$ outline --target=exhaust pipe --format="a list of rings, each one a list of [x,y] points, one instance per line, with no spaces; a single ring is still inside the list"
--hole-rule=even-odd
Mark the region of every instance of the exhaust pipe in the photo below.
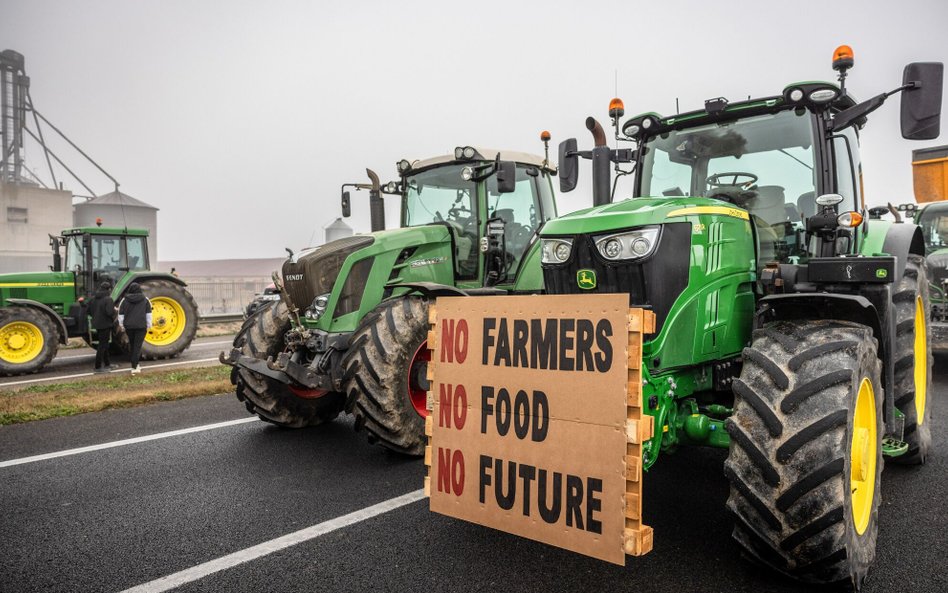
[[[371,185],[369,201],[370,201],[370,210],[371,232],[385,230],[385,220],[384,201],[381,196],[379,176],[370,169],[366,169],[366,173],[372,182]]]
[[[610,192],[611,182],[610,164],[611,160],[610,150],[606,143],[606,135],[601,125],[592,117],[587,117],[586,122],[586,127],[592,133],[595,145],[591,151],[593,190],[593,202],[594,206],[609,204],[611,200]]]

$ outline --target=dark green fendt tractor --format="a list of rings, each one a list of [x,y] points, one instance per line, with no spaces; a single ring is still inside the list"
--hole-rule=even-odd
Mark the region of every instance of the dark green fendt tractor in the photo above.
[[[369,439],[398,452],[423,455],[427,391],[428,295],[499,294],[540,292],[542,283],[537,234],[546,221],[557,216],[550,174],[555,172],[546,159],[521,153],[459,146],[452,155],[411,162],[403,160],[398,163],[399,180],[382,185],[370,170],[371,184],[345,184],[369,190],[373,232],[334,241],[290,256],[276,280],[282,300],[262,306],[244,324],[229,355],[221,354],[221,361],[234,367],[232,378],[238,398],[254,413],[269,422],[290,427],[313,425],[330,420],[343,411],[355,414],[356,427],[368,431]],[[401,199],[401,228],[385,230],[383,193]],[[348,216],[349,192],[343,193],[343,213]]]
[[[548,294],[628,293],[630,306],[650,308],[656,315],[656,329],[643,348],[644,405],[656,424],[655,436],[643,448],[646,468],[682,445],[728,448],[724,471],[731,485],[727,506],[735,518],[734,537],[748,557],[802,581],[860,587],[875,554],[883,461],[923,464],[931,447],[929,312],[928,278],[922,234],[915,225],[866,219],[857,136],[870,114],[890,95],[902,91],[901,132],[906,139],[930,139],[938,136],[943,65],[917,62],[906,67],[902,87],[859,103],[844,89],[845,75],[853,54],[844,45],[833,58],[841,84],[807,82],[789,85],[778,95],[733,104],[721,97],[707,101],[703,110],[665,117],[651,112],[626,120],[618,135],[620,107],[610,110],[619,139],[634,143],[631,153],[608,149],[602,127],[589,117],[597,146],[587,153],[577,152],[575,139],[561,144],[559,163],[562,192],[575,187],[578,156],[592,158],[595,208],[550,221],[541,232],[545,287]],[[614,162],[634,176],[633,198],[610,203],[610,170]]]
[[[112,297],[118,304],[130,282],[138,282],[153,307],[153,326],[146,335],[141,355],[145,359],[169,358],[177,355],[189,346],[197,330],[197,307],[184,282],[173,275],[150,270],[146,230],[91,227],[66,230],[58,237],[50,237],[54,260],[49,272],[0,274],[0,375],[13,375],[38,372],[55,357],[60,344],[65,344],[70,337],[83,337],[91,346],[97,342],[96,332],[89,327],[87,304],[100,283],[108,279],[113,285]],[[128,348],[124,332],[115,344],[119,348]],[[61,251],[65,246],[65,261]]]

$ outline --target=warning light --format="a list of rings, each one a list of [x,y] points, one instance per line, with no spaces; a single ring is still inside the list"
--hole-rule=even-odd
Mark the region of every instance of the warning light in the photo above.
[[[850,68],[854,65],[854,56],[852,48],[847,45],[840,45],[834,52],[832,66],[834,70],[844,71]]]
[[[95,221],[96,225],[99,227],[101,227],[103,222],[103,220],[101,217],[97,217]]]
[[[624,106],[623,101],[619,98],[613,98],[609,104],[609,116],[614,119],[624,116]]]
[[[551,137],[551,135],[549,131],[545,130],[541,132],[540,137],[541,141],[546,142],[550,141]]]

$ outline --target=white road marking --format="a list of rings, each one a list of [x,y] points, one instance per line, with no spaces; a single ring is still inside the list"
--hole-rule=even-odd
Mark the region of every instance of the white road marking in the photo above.
[[[193,342],[188,349],[190,351],[205,346],[211,346],[227,344],[232,344],[234,340],[228,340],[224,341],[204,342]],[[68,360],[92,357],[96,354],[94,350],[89,349],[89,351],[84,353],[67,356],[57,356],[54,361]]]
[[[424,498],[424,490],[418,490],[312,526],[193,567],[128,589],[120,593],[161,593],[198,580],[207,576],[313,539],[344,527],[358,523],[418,501]]]
[[[0,468],[13,466],[73,455],[133,444],[215,429],[252,422],[260,421],[258,417],[240,419],[193,427],[116,441],[27,457],[0,462]]]
[[[93,376],[98,374],[91,372],[59,376],[54,376],[9,382],[0,382],[0,388],[4,387],[36,383],[45,381],[64,380]],[[219,362],[219,357],[205,359],[189,360],[157,364],[141,364],[140,368],[144,370],[189,364],[209,362]],[[122,373],[130,372],[130,368],[112,370],[109,374]]]

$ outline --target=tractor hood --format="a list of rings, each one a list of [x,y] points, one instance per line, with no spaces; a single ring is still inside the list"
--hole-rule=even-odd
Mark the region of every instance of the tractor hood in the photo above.
[[[563,236],[617,230],[638,226],[661,224],[667,222],[686,222],[686,217],[703,214],[717,214],[749,220],[749,216],[747,211],[724,201],[697,197],[681,197],[671,198],[635,198],[574,212],[548,222],[541,232],[541,236]]]
[[[295,306],[303,313],[312,310],[312,314],[304,319],[307,325],[330,331],[351,331],[358,320],[392,292],[388,285],[411,281],[453,282],[454,274],[451,233],[447,225],[435,224],[423,226],[394,229],[340,239],[310,250],[304,250],[284,263],[282,273],[285,292]],[[318,315],[313,306],[317,297],[327,295],[326,302],[320,304]]]

